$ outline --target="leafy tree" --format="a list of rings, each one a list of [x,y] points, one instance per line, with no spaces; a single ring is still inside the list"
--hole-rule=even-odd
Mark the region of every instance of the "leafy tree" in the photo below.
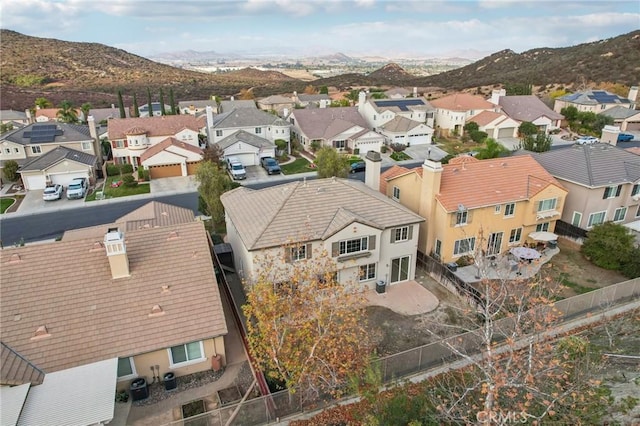
[[[163,90],[164,89],[160,88],[160,97],[159,101],[160,103],[160,111],[162,116],[166,116],[168,114],[166,114],[164,98]]]
[[[526,121],[521,123],[518,129],[518,135],[522,138],[523,138],[537,134],[539,130],[537,126],[530,122],[526,122]]]
[[[321,94],[327,94],[328,96],[329,91],[327,86],[325,85],[320,87],[319,92]]]
[[[77,112],[72,103],[67,100],[63,100],[60,104],[56,115],[59,120],[66,123],[77,123],[78,121]]]
[[[147,88],[147,95],[148,101],[147,99],[148,105],[148,111],[149,117],[153,117],[152,100],[151,93],[149,88]]]
[[[269,378],[283,382],[293,392],[299,392],[303,400],[328,392],[338,397],[350,376],[364,373],[372,348],[370,334],[366,327],[365,304],[363,294],[337,282],[334,261],[325,251],[311,251],[308,245],[290,245],[283,247],[282,254],[267,256],[257,262],[261,266],[253,280],[247,282],[247,304],[242,307],[247,320],[249,349],[252,356]],[[298,253],[305,249],[306,259],[294,262],[290,261],[292,252]]]
[[[120,90],[118,90],[117,94],[118,100],[118,104],[120,116],[120,118],[126,118],[126,114],[125,107],[123,102],[122,91]]]
[[[568,92],[564,89],[559,89],[551,92],[548,95],[550,99],[554,100],[567,94]]]
[[[551,136],[547,135],[543,132],[538,132],[535,137],[531,135],[524,137],[521,142],[520,147],[525,150],[533,152],[545,152],[550,150],[552,145],[552,140]]]
[[[326,146],[319,149],[316,153],[316,157],[317,173],[319,178],[337,177],[346,178],[349,173],[350,164],[348,158],[339,154],[336,150],[331,147],[326,147]]]
[[[338,107],[347,107],[351,105],[350,101],[347,99],[342,99],[338,100],[334,100],[330,103],[329,107],[333,108]]]
[[[1,123],[0,126],[0,134],[1,134],[14,129],[12,128],[14,128],[12,123]]]
[[[208,161],[215,165],[219,168],[222,168],[222,159],[224,154],[221,148],[216,144],[211,145],[207,145],[204,151],[204,161]]]
[[[475,158],[482,159],[488,159],[500,157],[500,156],[509,152],[507,148],[506,148],[494,139],[493,138],[489,138],[485,140],[485,146],[482,150],[481,148]]]
[[[577,108],[575,106],[571,105],[566,107],[562,108],[560,112],[570,124],[576,121],[577,121],[579,112]]]
[[[597,225],[587,233],[587,237],[581,248],[581,252],[596,265],[603,268],[613,270],[620,270],[625,263],[632,258],[634,251],[634,237],[623,225],[612,222],[607,222]],[[635,258],[636,263],[639,258]]]
[[[41,109],[43,109],[48,108],[52,106],[52,104],[50,101],[43,97],[40,97],[35,100],[35,106]]]
[[[371,93],[371,98],[374,99],[386,99],[386,95],[382,92],[373,92],[375,93]]]
[[[348,93],[344,95],[345,98],[350,101],[350,105],[352,105],[359,101],[359,94],[360,92],[361,91],[353,89],[355,90],[352,90]]]
[[[479,129],[479,124],[473,121],[470,121],[466,123],[463,128],[464,131],[470,133],[474,131],[478,131]]]
[[[136,118],[140,116],[139,112],[139,108],[136,94],[134,91],[133,98],[133,112],[132,116]]]
[[[628,278],[635,278],[640,277],[640,262],[637,260],[640,259],[640,246],[636,246],[630,253],[627,259],[623,263],[620,271]]]
[[[3,173],[5,177],[8,181],[14,182],[17,178],[17,172],[19,168],[19,167],[18,163],[14,160],[8,160],[4,162],[3,171]]]
[[[601,114],[597,114],[595,122],[593,124],[593,130],[596,134],[600,135],[603,129],[606,125],[613,125],[614,121],[613,117],[606,115]]]
[[[112,146],[110,142],[107,138],[103,138],[102,140],[101,138],[101,143],[102,151],[104,158],[108,160],[112,158]]]
[[[519,95],[532,95],[532,85],[525,83],[515,83],[513,84],[505,84],[506,96]]]
[[[90,110],[92,109],[92,107],[91,103],[83,103],[80,108],[83,114],[83,122],[86,123],[87,123],[88,118]]]
[[[486,139],[488,135],[487,133],[483,131],[476,130],[474,131],[469,132],[469,136],[474,142],[479,143],[480,143]]]
[[[196,171],[195,178],[200,184],[198,188],[199,195],[203,200],[206,207],[206,212],[211,216],[214,223],[218,224],[224,222],[224,208],[220,200],[220,196],[224,193],[238,186],[237,182],[233,182],[224,169],[210,161],[203,161],[198,167]]]
[[[317,89],[313,86],[311,85],[307,85],[304,90],[303,93],[306,94],[316,94],[318,93]]]
[[[171,111],[171,115],[175,115],[177,114],[176,109],[176,105],[174,95],[173,88],[170,88],[170,101]]]
[[[287,142],[283,139],[276,139],[274,142],[276,146],[278,151],[285,151],[287,148]]]
[[[241,89],[239,97],[240,100],[251,100],[255,99],[255,96],[252,88],[248,88],[250,89]]]

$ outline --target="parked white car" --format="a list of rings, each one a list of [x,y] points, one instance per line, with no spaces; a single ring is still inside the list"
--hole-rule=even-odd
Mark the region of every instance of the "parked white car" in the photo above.
[[[595,137],[591,136],[582,136],[577,139],[576,139],[575,143],[581,145],[594,144],[599,142],[599,139]]]
[[[46,201],[51,201],[58,200],[62,198],[63,190],[63,186],[58,184],[54,184],[56,185],[48,186],[46,187],[43,192],[43,200]]]
[[[69,184],[67,188],[67,199],[81,199],[85,197],[88,187],[88,183],[86,178],[77,178],[72,180]]]

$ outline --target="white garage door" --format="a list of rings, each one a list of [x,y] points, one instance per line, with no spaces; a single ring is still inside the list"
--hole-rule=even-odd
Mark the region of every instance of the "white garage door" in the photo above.
[[[74,173],[54,174],[50,174],[50,178],[53,184],[59,184],[65,187],[75,178],[88,178],[88,172],[72,172]]]
[[[515,132],[515,128],[502,128],[504,129],[499,129],[498,134],[498,138],[510,138],[514,137]]]
[[[410,145],[410,146],[426,144],[428,143],[428,136],[426,135],[415,135],[407,137],[407,141]]]
[[[46,187],[46,179],[44,175],[34,175],[28,176],[23,176],[23,181],[25,185],[26,189],[30,190],[43,189]]]
[[[258,161],[258,157],[253,153],[235,153],[230,157],[234,157],[238,159],[245,167],[250,166],[259,165]]]

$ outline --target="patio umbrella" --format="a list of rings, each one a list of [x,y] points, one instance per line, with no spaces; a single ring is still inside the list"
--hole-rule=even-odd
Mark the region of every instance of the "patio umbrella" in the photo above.
[[[525,247],[515,247],[510,249],[510,253],[519,258],[527,260],[537,259],[541,257],[541,254],[536,250],[531,248]]]
[[[558,237],[557,235],[551,232],[544,231],[541,231],[537,232],[533,232],[529,234],[530,238],[536,241],[542,241],[546,242],[551,241],[555,241],[559,238]]]

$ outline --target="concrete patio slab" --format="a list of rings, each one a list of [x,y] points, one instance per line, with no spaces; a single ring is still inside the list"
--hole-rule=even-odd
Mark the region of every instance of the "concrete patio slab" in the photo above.
[[[370,290],[365,293],[367,299],[370,305],[385,307],[403,315],[415,315],[428,313],[436,309],[439,305],[439,301],[437,297],[423,286],[414,280],[401,283],[395,284],[386,287],[385,293],[377,293],[376,290]]]

